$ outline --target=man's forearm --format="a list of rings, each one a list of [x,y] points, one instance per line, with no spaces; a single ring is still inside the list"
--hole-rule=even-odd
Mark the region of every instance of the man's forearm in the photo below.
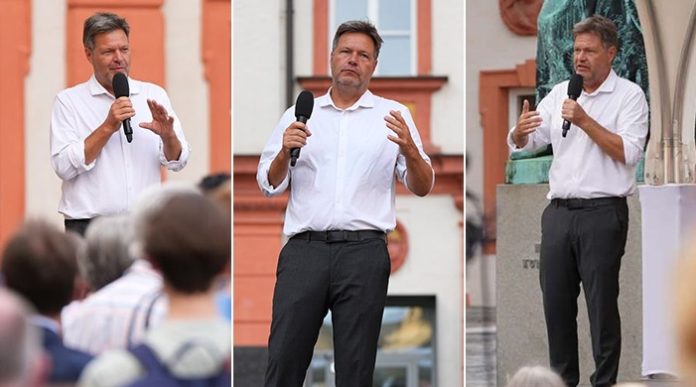
[[[623,143],[623,139],[617,134],[611,132],[602,126],[597,121],[587,116],[587,122],[584,122],[578,125],[600,148],[614,160],[619,162],[625,164],[625,157]]]
[[[114,132],[109,129],[105,124],[102,124],[89,135],[84,141],[85,164],[90,164],[95,160]]]
[[[419,196],[425,196],[431,191],[433,183],[433,168],[418,154],[410,157],[406,157],[407,175],[407,183],[410,190],[415,194]]]
[[[165,157],[168,161],[173,161],[178,160],[181,154],[182,150],[182,145],[177,136],[173,136],[167,140],[163,140],[163,149]]]
[[[275,188],[279,186],[283,182],[287,176],[289,169],[289,156],[287,152],[282,148],[280,151],[272,162],[269,169],[268,176],[268,180],[271,185]]]

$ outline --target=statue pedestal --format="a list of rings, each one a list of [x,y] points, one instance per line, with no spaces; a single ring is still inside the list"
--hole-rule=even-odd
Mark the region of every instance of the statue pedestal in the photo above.
[[[548,192],[548,184],[531,185],[498,185],[497,190],[497,257],[496,261],[497,293],[497,384],[502,387],[518,368],[528,365],[548,365],[548,349],[539,282],[539,246],[541,238],[540,221],[541,215],[548,202],[545,197]],[[629,229],[625,255],[622,259],[619,305],[622,323],[622,335],[623,341],[619,377],[620,381],[639,380],[641,376],[642,337],[641,238],[641,210],[638,198],[634,196],[628,199],[629,211]],[[578,299],[578,335],[580,354],[581,385],[589,385],[589,377],[594,370],[587,313],[582,291]]]

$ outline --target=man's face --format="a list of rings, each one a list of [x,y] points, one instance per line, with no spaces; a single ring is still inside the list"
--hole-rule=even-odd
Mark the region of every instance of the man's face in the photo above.
[[[344,86],[367,90],[367,86],[377,65],[377,60],[375,57],[375,47],[373,41],[368,35],[361,33],[344,33],[340,37],[336,47],[331,54],[331,70],[334,83],[340,86]]]
[[[95,45],[93,50],[85,49],[85,53],[87,58],[92,64],[97,81],[109,91],[113,93],[112,86],[112,81],[114,74],[118,72],[129,73],[130,59],[130,55],[129,42],[128,38],[123,30],[118,29],[108,32],[99,34],[95,36]]]
[[[574,64],[575,72],[583,77],[584,84],[584,88],[592,91],[601,85],[609,74],[612,62],[616,54],[616,47],[612,46],[606,48],[603,44],[600,37],[593,33],[582,33],[575,36],[574,47]]]

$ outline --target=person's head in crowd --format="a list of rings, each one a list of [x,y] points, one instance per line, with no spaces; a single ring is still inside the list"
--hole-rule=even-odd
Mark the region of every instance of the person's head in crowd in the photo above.
[[[560,376],[555,372],[549,368],[542,366],[527,366],[519,369],[512,377],[507,384],[506,387],[565,387],[566,385]]]
[[[0,387],[26,387],[43,386],[48,374],[49,362],[42,349],[41,340],[41,333],[38,328],[29,322],[30,316],[34,314],[30,305],[19,296],[10,290],[0,288]]]
[[[134,238],[131,248],[130,254],[134,259],[143,258],[144,233],[148,217],[154,212],[158,210],[169,198],[175,195],[185,193],[201,193],[196,186],[186,183],[174,181],[167,181],[161,185],[148,188],[141,193],[131,210],[131,218]]]
[[[207,175],[202,178],[198,184],[198,187],[204,194],[222,205],[226,210],[231,211],[231,177],[229,173],[224,172]]]
[[[220,205],[200,193],[179,193],[167,198],[161,207],[153,211],[147,216],[143,231],[144,253],[154,267],[160,271],[163,277],[166,293],[171,291],[181,294],[197,294],[211,292],[214,280],[223,274],[224,270],[228,266],[231,252],[231,223],[229,214],[222,210]]]
[[[218,172],[220,173],[215,173],[204,176],[198,183],[198,188],[205,194],[212,192],[229,182],[230,182],[231,178],[230,174],[226,172]]]
[[[85,235],[86,244],[78,256],[78,261],[80,268],[88,282],[92,291],[96,291],[120,277],[132,263],[133,259],[129,251],[134,239],[131,217],[125,215],[97,217],[90,224]]]
[[[78,245],[75,237],[60,230],[56,227],[44,221],[38,220],[29,220],[10,238],[3,253],[2,268],[6,286],[20,294],[32,304],[39,314],[55,318],[59,317],[62,308],[72,300],[76,279],[78,275],[77,260]]]

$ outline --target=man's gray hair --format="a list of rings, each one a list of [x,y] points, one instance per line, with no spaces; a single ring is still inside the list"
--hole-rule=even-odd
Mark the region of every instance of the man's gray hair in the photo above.
[[[549,368],[542,366],[527,366],[519,369],[507,383],[506,387],[565,387],[566,385],[560,376],[555,372]]]
[[[122,276],[126,269],[134,262],[130,252],[130,248],[134,240],[134,232],[131,217],[127,215],[115,215],[111,216],[98,217],[91,222],[85,234],[85,247],[78,255],[78,265],[83,275],[89,283],[93,292],[99,289]]]
[[[368,21],[353,20],[351,21],[346,21],[339,26],[334,36],[332,47],[332,52],[336,49],[340,36],[346,33],[362,33],[369,36],[372,40],[374,44],[375,50],[374,58],[377,59],[379,55],[380,50],[383,40],[374,25]]]
[[[597,15],[593,15],[581,21],[574,25],[573,32],[574,39],[579,34],[588,33],[592,33],[598,36],[601,40],[605,48],[613,46],[618,50],[619,48],[619,39],[616,25],[613,21],[603,16]]]
[[[85,20],[83,30],[83,43],[84,47],[90,50],[93,50],[95,46],[95,36],[102,33],[107,33],[118,29],[123,30],[128,38],[130,28],[125,18],[119,16],[113,13],[105,12],[101,12],[93,15]]]

